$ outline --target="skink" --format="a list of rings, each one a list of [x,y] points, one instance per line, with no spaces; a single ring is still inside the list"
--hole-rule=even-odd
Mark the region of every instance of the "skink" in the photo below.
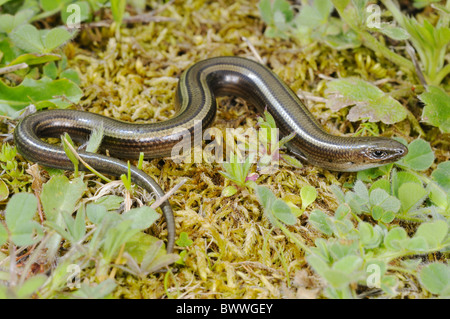
[[[86,141],[93,129],[101,125],[105,131],[101,146],[102,151],[108,150],[110,156],[79,151],[80,157],[91,166],[102,173],[118,176],[127,173],[128,167],[126,163],[116,158],[136,159],[142,151],[146,158],[166,157],[171,155],[172,148],[183,140],[184,134],[195,130],[208,128],[214,120],[216,112],[216,97],[230,95],[242,97],[255,106],[262,112],[267,109],[275,119],[282,134],[297,133],[288,146],[294,154],[314,165],[337,171],[356,171],[378,166],[396,161],[407,153],[407,148],[402,144],[392,139],[383,137],[347,137],[331,135],[324,130],[296,95],[278,76],[265,66],[248,59],[237,57],[217,57],[201,61],[188,68],[180,77],[177,89],[175,103],[179,113],[172,118],[162,122],[147,124],[135,124],[116,120],[92,113],[74,110],[52,110],[40,111],[26,117],[19,123],[14,132],[14,138],[18,151],[28,160],[45,166],[73,171],[73,165],[61,148],[42,141],[41,137],[60,137],[65,131],[76,141]],[[149,176],[132,165],[131,170],[132,181],[160,197],[164,195],[163,189]],[[175,226],[172,208],[167,200],[161,207],[167,223],[168,233],[167,251],[173,251],[175,233]],[[87,170],[83,165],[80,169]]]

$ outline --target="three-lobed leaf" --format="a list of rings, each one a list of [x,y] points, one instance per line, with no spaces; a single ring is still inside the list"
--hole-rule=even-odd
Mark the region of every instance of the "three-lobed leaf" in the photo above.
[[[370,192],[377,188],[383,189],[385,192],[390,193],[391,191],[391,185],[387,179],[383,178],[382,178],[380,179],[379,179],[372,184],[370,188]]]
[[[10,34],[10,38],[16,46],[25,51],[29,53],[44,53],[45,49],[44,45],[41,38],[41,35],[38,29],[32,25],[26,24],[18,27]]]
[[[31,24],[25,24],[18,27],[11,32],[10,38],[16,46],[28,53],[49,53],[72,38],[73,34],[62,27],[58,27],[48,30],[39,30]]]
[[[404,248],[409,238],[404,228],[400,227],[396,227],[392,229],[391,229],[386,235],[384,239],[384,245],[388,248],[394,250],[400,250]]]
[[[429,168],[433,164],[435,157],[430,145],[429,142],[425,141],[421,139],[417,139],[413,141],[408,145],[408,154],[402,159],[398,163],[414,170],[423,171]]]
[[[396,213],[400,209],[401,205],[400,201],[396,198],[395,197],[390,195],[385,191],[382,189],[378,188],[373,190],[370,194],[370,201],[371,205],[380,207],[385,211],[390,211]]]
[[[191,240],[186,232],[181,232],[179,237],[177,241],[176,242],[177,245],[181,247],[187,247],[192,245],[193,243],[193,241]]]
[[[259,4],[259,10],[262,18],[268,26],[264,34],[269,37],[279,37],[287,39],[288,37],[287,32],[291,25],[294,15],[294,11],[293,11],[289,2],[285,0],[261,0]]]
[[[318,27],[326,23],[329,16],[333,9],[333,5],[332,5],[331,1],[315,0],[310,4],[307,4],[302,6],[300,11],[298,15],[296,16],[295,21],[297,25],[305,26],[309,28],[313,28]]]
[[[392,175],[392,191],[394,196],[398,197],[399,189],[403,184],[410,183],[414,183],[418,185],[422,186],[422,182],[419,177],[414,174],[407,171],[395,171]]]
[[[380,244],[383,238],[383,234],[381,229],[378,225],[374,227],[368,223],[364,222],[361,221],[358,225],[358,229],[360,237],[360,241],[363,246],[368,249],[372,249],[378,247]]]

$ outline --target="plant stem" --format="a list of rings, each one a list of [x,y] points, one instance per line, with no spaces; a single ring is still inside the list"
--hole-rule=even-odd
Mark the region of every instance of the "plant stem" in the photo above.
[[[89,170],[97,176],[107,182],[111,182],[111,180],[99,172],[97,171],[83,160],[79,155],[77,152],[69,142],[65,139],[67,146],[71,151],[76,158]]]

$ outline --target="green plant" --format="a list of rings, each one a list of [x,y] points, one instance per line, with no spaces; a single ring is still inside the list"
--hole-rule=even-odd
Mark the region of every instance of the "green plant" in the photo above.
[[[4,172],[3,177],[1,182],[6,181],[7,184],[12,187],[14,193],[18,193],[17,192],[26,190],[26,186],[30,180],[24,172],[22,168],[19,168],[19,164],[16,159],[17,153],[16,148],[11,146],[7,143],[3,143],[1,148],[0,155],[0,167]],[[9,192],[5,184],[4,187],[4,192]]]
[[[177,241],[175,242],[177,246],[187,248],[193,244],[193,241],[189,238],[187,233],[185,232],[181,232]],[[176,260],[176,264],[181,265],[185,265],[184,261],[186,257],[188,250],[184,250],[179,254],[179,258],[177,262]]]
[[[264,208],[264,212],[267,217],[272,224],[273,225],[280,225],[279,223],[280,221],[287,225],[291,225],[295,224],[297,220],[295,216],[292,212],[290,207],[282,200],[275,197],[275,196],[269,188],[262,186],[256,186],[256,193],[259,201]]]
[[[76,71],[68,67],[66,58],[61,48],[64,44],[73,39],[77,32],[80,23],[91,20],[94,12],[103,7],[110,6],[118,30],[125,13],[125,0],[94,0],[84,1],[62,0],[55,1],[41,0],[31,0],[16,4],[7,1],[3,3],[0,18],[0,74],[14,72],[19,80],[17,85],[0,80],[0,114],[17,117],[24,108],[32,104],[38,109],[49,107],[65,108],[79,101],[83,94],[79,86],[80,80]],[[32,22],[60,13],[64,26],[58,26],[48,29],[37,29]]]
[[[0,179],[0,201],[2,201],[6,200],[9,196],[9,191],[8,187],[4,181],[2,180],[4,179]]]
[[[268,26],[264,34],[269,37],[280,37],[286,39],[293,37],[304,44],[308,44],[311,40],[317,40],[322,41],[334,48],[341,49],[356,47],[361,44],[356,34],[353,30],[345,30],[342,20],[330,16],[334,6],[330,0],[316,0],[309,2],[303,2],[299,12],[295,15],[294,11],[289,2],[282,0],[275,0],[272,5],[271,0],[260,0],[259,7],[261,16]]]
[[[288,259],[293,255],[304,266],[303,251],[309,266],[322,278],[325,286],[324,295],[332,298],[357,297],[360,291],[369,292],[374,289],[384,297],[395,296],[399,280],[404,275],[417,277],[422,292],[445,298],[449,296],[448,267],[445,263],[450,245],[448,228],[450,195],[449,161],[439,163],[446,154],[440,150],[434,155],[432,149],[438,145],[433,139],[437,129],[423,131],[407,107],[416,105],[413,94],[417,93],[424,104],[422,119],[444,132],[448,132],[447,113],[448,98],[445,81],[422,88],[410,74],[420,69],[397,51],[391,51],[393,42],[385,43],[386,36],[402,43],[406,38],[413,40],[406,28],[381,23],[380,28],[367,28],[366,1],[305,1],[298,12],[285,1],[261,1],[260,6],[263,17],[268,24],[266,36],[294,37],[301,42],[321,41],[336,49],[353,48],[362,45],[380,52],[367,55],[371,57],[381,54],[399,66],[398,77],[375,75],[380,80],[371,84],[374,75],[369,72],[361,72],[364,81],[347,78],[330,82],[328,93],[343,95],[341,100],[350,99],[349,120],[363,121],[355,135],[377,135],[385,131],[386,124],[396,123],[394,130],[409,135],[405,119],[409,120],[422,138],[410,142],[408,156],[396,163],[357,173],[337,175],[324,172],[327,182],[344,181],[343,187],[333,186],[334,196],[339,199],[337,208],[324,204],[330,194],[322,180],[315,184],[324,196],[315,203],[318,193],[315,187],[304,185],[294,203],[290,202],[289,192],[281,200],[267,187],[256,185],[261,169],[280,159],[298,168],[301,164],[279,151],[292,136],[280,140],[272,139],[269,129],[276,129],[273,119],[268,115],[258,121],[259,128],[267,129],[260,142],[266,145],[255,162],[249,157],[239,161],[236,154],[224,167],[223,176],[232,181],[222,195],[229,196],[237,193],[238,188],[254,190],[268,220],[303,252],[295,252],[293,244],[285,247],[279,242],[272,247],[268,238],[264,238],[263,255],[273,249],[275,258],[282,266],[281,273],[290,287],[290,275],[299,267]],[[142,230],[157,219],[155,211],[145,208],[136,208],[123,213],[123,198],[112,195],[98,198],[90,192],[93,182],[85,183],[83,174],[76,172],[73,179],[64,178],[59,171],[49,171],[51,177],[39,195],[40,183],[38,178],[32,188],[38,195],[16,194],[11,197],[5,211],[5,220],[0,223],[0,242],[4,245],[0,257],[0,298],[109,298],[118,285],[114,281],[118,269],[142,278],[175,261],[178,267],[191,267],[190,252],[198,253],[197,239],[191,240],[186,233],[181,233],[176,245],[184,248],[180,255],[166,255],[161,242]],[[75,70],[70,69],[61,49],[68,34],[58,28],[46,30],[29,28],[34,21],[55,15],[46,22],[57,20],[59,12],[66,26],[74,22],[70,5],[75,4],[81,8],[81,22],[98,21],[97,9],[110,6],[117,29],[125,16],[124,1],[99,1],[45,0],[1,1],[2,11],[0,19],[0,73],[5,75],[0,83],[0,99],[6,114],[11,116],[32,103],[37,107],[66,107],[81,97],[78,87],[80,80]],[[0,157],[3,172],[0,193],[5,198],[9,196],[8,185],[16,192],[27,190],[31,177],[25,174],[16,159],[15,150],[4,143]],[[446,77],[447,67],[437,53],[425,47],[423,55],[416,49],[427,80]],[[433,3],[432,12],[439,24],[425,22],[422,15],[410,22],[428,36],[430,44],[441,34],[446,17],[445,7]],[[207,262],[219,269],[225,258],[213,251],[213,244],[207,255]],[[67,135],[62,141],[76,168],[81,163]],[[101,133],[88,144],[87,150],[95,152],[101,137]],[[174,274],[169,270],[164,277],[164,287],[169,298],[169,276]],[[435,74],[422,56],[435,58]],[[302,234],[314,234],[314,243],[302,240]],[[356,54],[357,74],[360,70],[358,55],[369,50],[359,48]],[[413,1],[416,6],[429,5],[433,0]],[[36,211],[45,213],[46,219],[39,224]],[[122,178],[129,192],[131,186],[129,175]],[[71,266],[79,269],[78,277],[71,277]],[[254,151],[254,145],[244,145],[242,151]],[[341,18],[330,15],[334,7]],[[80,285],[73,286],[80,276],[84,279]],[[37,36],[29,39],[23,29]],[[57,37],[52,41],[46,35],[50,32]],[[279,184],[283,191],[293,185]],[[253,194],[244,199],[252,202]],[[432,257],[440,261],[430,263]]]
[[[307,186],[302,187],[300,191],[300,193],[302,201],[302,210],[304,210],[311,204],[316,200],[317,196],[317,191],[314,187],[310,185],[305,185]]]
[[[77,177],[78,176],[79,166],[80,162],[90,171],[105,181],[110,182],[111,180],[96,170],[84,161],[80,157],[75,149],[75,145],[69,135],[70,134],[65,133],[61,138],[63,148],[68,158],[70,159],[74,166],[74,176]],[[86,147],[86,151],[95,153],[100,146],[103,136],[103,127],[101,126],[94,129],[91,134],[87,143]],[[132,189],[131,188],[131,182],[130,171],[128,171],[128,176],[121,175],[121,179],[128,190]],[[129,162],[127,166],[130,166]]]
[[[176,254],[165,254],[161,249],[162,245],[163,245],[162,241],[157,241],[151,245],[141,260],[139,265],[137,261],[128,253],[125,254],[125,258],[127,259],[127,263],[129,268],[121,267],[121,268],[126,270],[126,271],[142,278],[146,277],[149,274],[159,270],[179,260],[183,256]]]
[[[297,15],[287,1],[283,0],[275,1],[271,4],[270,0],[261,0],[259,4],[261,16],[268,26],[266,30],[266,35],[271,37],[294,38],[303,41],[308,38],[325,43],[337,49],[354,48],[362,45],[383,56],[394,63],[400,68],[417,74],[423,84],[438,86],[450,72],[450,65],[444,61],[450,37],[449,17],[450,7],[450,1],[446,1],[445,7],[433,3],[439,18],[435,26],[425,18],[421,24],[414,18],[406,17],[392,0],[382,0],[383,3],[393,16],[399,26],[389,23],[381,23],[381,8],[376,4],[370,4],[370,1],[342,0],[313,1],[309,3],[303,3]],[[375,89],[356,79],[341,79],[330,82],[329,86],[334,93],[342,94],[344,99],[348,96],[347,104],[342,105],[343,101],[333,104],[334,109],[339,109],[351,102],[357,105],[352,108],[349,115],[351,121],[366,119],[388,123],[393,123],[403,120],[407,116],[419,133],[424,133],[414,116],[404,107],[391,97],[378,90],[377,98],[374,98]],[[419,97],[426,103],[422,116],[429,123],[438,127],[444,132],[448,131],[445,114],[450,97],[446,92],[437,88],[429,87],[428,92]],[[382,34],[396,41],[410,40],[422,63],[424,76],[418,63],[413,63],[407,58],[389,49],[384,42],[379,40],[374,36],[374,32]],[[334,8],[341,18],[338,23],[330,15]],[[420,8],[435,1],[421,1],[414,4]],[[349,87],[345,81],[354,81]],[[364,94],[368,89],[369,97]],[[388,113],[393,108],[397,110]]]
[[[381,288],[386,294],[395,294],[396,278],[388,273],[389,270],[410,272],[409,268],[397,267],[391,267],[389,263],[395,259],[443,249],[450,244],[448,236],[448,226],[446,222],[441,220],[426,222],[420,225],[414,237],[409,237],[403,228],[396,226],[387,227],[382,224],[372,225],[357,218],[358,224],[356,228],[348,216],[354,216],[353,209],[344,202],[337,209],[334,218],[318,210],[311,213],[310,222],[329,239],[317,239],[314,247],[310,249],[311,253],[307,257],[308,262],[318,274],[322,276],[329,284],[325,291],[326,295],[333,298],[347,298],[356,296],[351,284],[356,283],[373,288]]]
[[[107,279],[109,270],[114,267],[139,275],[148,274],[179,259],[177,254],[166,255],[160,242],[142,231],[151,226],[159,216],[154,210],[146,206],[135,208],[121,214],[117,211],[123,199],[116,196],[103,196],[96,203],[84,204],[82,198],[87,189],[81,176],[70,182],[64,175],[54,175],[43,187],[40,199],[47,220],[42,226],[33,220],[37,210],[37,198],[31,194],[23,193],[14,195],[9,201],[5,214],[6,224],[0,224],[0,244],[8,243],[13,257],[15,245],[24,248],[35,246],[30,256],[18,272],[16,264],[7,269],[0,263],[0,293],[4,296],[28,297],[37,292],[44,298],[64,296],[63,292],[71,275],[67,268],[74,264],[80,271],[95,268],[95,278],[104,282],[97,286],[83,285],[72,293],[74,298],[87,296],[101,298],[111,293],[115,286],[114,282]],[[50,265],[57,260],[57,268],[49,270],[48,275],[30,275],[30,268],[45,249],[47,261]],[[128,261],[129,268],[114,264],[122,248]],[[64,255],[58,255],[62,239],[66,239],[67,250]],[[88,218],[90,227],[85,226]],[[134,271],[140,269],[139,274]],[[71,215],[76,212],[75,218]]]
[[[275,172],[278,168],[279,160],[282,159],[291,166],[301,168],[302,164],[296,159],[289,155],[280,153],[280,151],[296,134],[292,133],[279,140],[279,136],[275,121],[269,112],[265,109],[263,117],[258,117],[258,127],[257,136],[250,137],[249,141],[244,140],[238,146],[238,154],[232,153],[227,157],[227,161],[222,164],[225,170],[218,172],[241,188],[254,188],[256,184],[255,182],[260,175],[257,173],[250,173],[251,167],[253,163],[257,162],[257,169],[260,174],[270,174]],[[225,196],[231,196],[237,193],[237,189],[235,186],[227,186],[222,193]],[[246,157],[238,155],[241,152],[249,154]],[[238,138],[242,137],[241,134]]]
[[[425,276],[418,272],[418,263],[404,258],[417,254],[424,254],[431,251],[448,249],[450,244],[448,230],[448,191],[444,186],[448,181],[448,176],[439,167],[436,171],[440,185],[425,176],[416,173],[412,168],[420,162],[412,160],[420,156],[427,158],[429,153],[423,151],[426,144],[417,140],[410,144],[409,148],[412,152],[411,159],[405,158],[403,162],[406,171],[387,170],[391,175],[390,179],[381,178],[374,182],[368,191],[363,182],[357,181],[354,186],[354,190],[344,194],[337,186],[333,186],[333,190],[340,203],[333,218],[318,210],[312,212],[309,219],[311,224],[330,238],[326,240],[318,239],[311,255],[306,258],[313,268],[329,282],[326,293],[329,297],[354,297],[355,293],[349,284],[357,283],[380,288],[388,294],[395,294],[396,278],[388,273],[389,269],[412,273],[419,277],[425,286],[437,287],[433,284],[447,270],[440,270],[434,273],[430,270]],[[404,229],[392,223],[394,218],[422,222],[413,237],[409,237]],[[374,226],[361,220],[357,215],[368,214],[377,222]],[[403,258],[402,267],[391,267],[388,263],[397,258]],[[446,289],[428,288],[432,293],[446,295]],[[368,265],[372,265],[377,273],[368,272]],[[377,276],[377,285],[372,284],[373,275]],[[351,215],[357,222],[357,228],[350,220]],[[416,168],[423,169],[432,164],[426,165],[421,164]],[[446,163],[442,163],[441,167],[445,167]],[[429,215],[434,216],[431,221]]]
[[[70,298],[81,299],[91,299],[108,298],[116,287],[118,285],[112,279],[108,279],[98,284],[93,284],[81,283],[80,288],[70,293]]]
[[[271,37],[275,37],[288,38],[289,36],[287,33],[293,22],[294,13],[288,1],[283,0],[279,0],[273,1],[273,3],[269,0],[263,0],[259,2],[259,8],[262,18],[268,25],[267,29],[265,31],[265,35]]]
[[[14,195],[9,201],[5,213],[6,227],[0,224],[0,245],[3,245],[9,238],[12,245],[13,244],[19,246],[29,246],[35,243],[42,235],[42,228],[33,218],[37,210],[37,198],[31,194],[25,193],[20,193]],[[36,233],[40,236],[34,238]]]
[[[242,164],[241,160],[238,155],[230,152],[229,158],[229,162],[225,162],[222,164],[225,171],[218,172],[223,176],[231,181],[241,188],[254,188],[255,184],[255,179],[259,176],[255,173],[250,174],[250,171],[254,156],[247,156]],[[227,196],[233,196],[237,191],[236,187],[230,186],[224,189],[223,194]]]
[[[326,237],[316,239],[314,247],[309,247],[283,225],[292,225],[296,223],[295,215],[287,203],[278,198],[266,187],[256,186],[256,195],[272,225],[278,228],[302,250],[306,253],[308,262],[312,267],[328,284],[324,292],[328,298],[356,298],[355,284],[364,285],[370,288],[378,288],[388,295],[395,295],[397,286],[396,271],[414,274],[430,292],[445,297],[448,293],[447,281],[439,279],[447,275],[448,269],[442,265],[433,266],[429,265],[422,270],[416,260],[408,257],[435,251],[446,251],[450,246],[448,218],[449,180],[447,163],[441,163],[432,174],[433,180],[415,171],[428,169],[435,158],[427,142],[419,139],[409,143],[409,155],[395,165],[404,169],[398,172],[393,164],[358,174],[369,182],[373,181],[370,189],[360,180],[356,181],[352,190],[344,193],[339,186],[333,185],[332,189],[340,204],[332,216],[318,209],[314,209],[309,215],[309,223]],[[408,236],[405,229],[394,223],[395,218],[421,223],[413,236]],[[301,190],[303,209],[314,200],[316,194],[313,187],[305,187]],[[362,214],[370,215],[372,223],[360,219]],[[392,266],[393,260],[401,260],[401,266]]]
[[[258,200],[262,207],[265,215],[273,226],[278,228],[282,230],[285,235],[297,245],[300,249],[305,251],[309,251],[309,249],[304,243],[285,227],[285,225],[293,225],[297,223],[297,218],[294,209],[286,202],[281,199],[276,198],[276,197],[270,189],[266,187],[257,185],[255,190]]]
[[[9,37],[18,48],[28,53],[48,54],[72,38],[72,33],[61,27],[54,28],[50,30],[39,30],[31,24],[24,24],[15,28],[9,35]]]
[[[285,162],[294,167],[300,168],[304,166],[295,158],[289,155],[280,153],[280,150],[286,146],[295,135],[294,132],[279,139],[278,129],[272,115],[266,110],[264,112],[264,117],[258,116],[259,138],[259,146],[258,153],[259,157],[258,164],[258,170],[262,173],[271,173],[276,169],[280,159],[284,160]]]
[[[119,28],[124,16],[125,10],[126,0],[111,0],[111,10],[115,21],[117,26],[116,25],[117,29]]]
[[[73,70],[67,67],[67,61],[60,48],[64,44],[73,38],[74,34],[62,27],[57,27],[47,30],[39,30],[34,26],[30,24],[37,11],[33,1],[24,3],[21,7],[15,9],[10,13],[0,14],[0,49],[2,53],[0,57],[0,69],[7,73],[13,71],[20,80],[18,85],[13,85],[0,81],[0,113],[10,116],[17,116],[22,109],[32,104],[38,109],[51,106],[63,108],[78,102],[83,94],[77,84],[79,80],[77,73]],[[57,65],[54,61],[60,61]]]
[[[450,2],[446,1],[446,10],[438,10],[439,14],[439,19],[435,26],[425,19],[421,24],[414,18],[407,17],[402,14],[396,4],[390,0],[382,0],[383,3],[392,14],[398,24],[406,30],[410,36],[410,40],[416,51],[423,65],[425,77],[428,85],[439,85],[442,81],[450,72],[450,64],[445,65],[445,55],[448,47],[450,36],[449,16]]]

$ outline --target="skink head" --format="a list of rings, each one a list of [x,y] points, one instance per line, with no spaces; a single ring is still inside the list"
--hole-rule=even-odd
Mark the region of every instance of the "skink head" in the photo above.
[[[353,172],[376,167],[395,162],[407,154],[408,150],[406,146],[392,139],[383,137],[335,137],[329,145],[325,145],[322,149],[316,148],[311,153],[311,148],[302,148],[301,142],[298,145],[290,144],[288,146],[291,152],[301,159],[318,166],[334,171]]]
[[[365,162],[370,163],[370,162],[382,164],[394,162],[398,160],[407,154],[408,150],[406,146],[399,142],[395,140],[388,138],[375,138],[370,140],[364,153],[365,158]]]
[[[366,138],[358,138],[359,142],[359,147],[355,149],[353,165],[349,165],[349,169],[346,171],[353,171],[366,169],[380,166],[398,161],[400,159],[408,153],[407,147],[398,141],[389,138],[379,137],[368,137]]]

